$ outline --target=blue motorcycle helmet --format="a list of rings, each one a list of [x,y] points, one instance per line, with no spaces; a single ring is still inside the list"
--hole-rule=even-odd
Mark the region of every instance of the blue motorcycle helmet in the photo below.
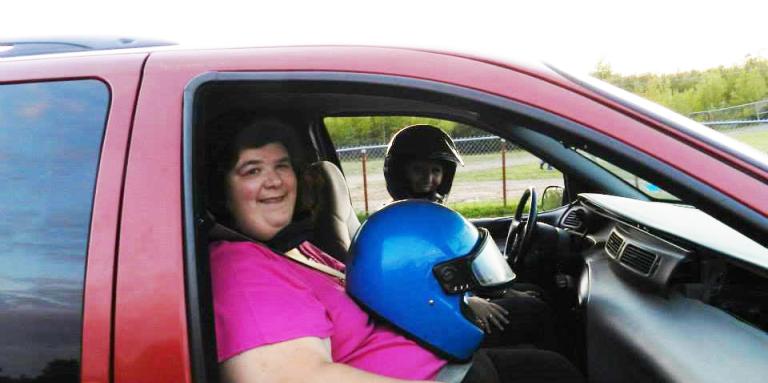
[[[402,200],[389,205],[370,216],[357,232],[350,249],[350,256],[346,270],[346,287],[348,294],[373,316],[382,319],[431,350],[448,359],[462,361],[468,360],[483,340],[484,332],[479,328],[464,301],[472,289],[503,287],[513,281],[515,275],[486,229],[476,227],[458,213],[442,205],[424,200]]]

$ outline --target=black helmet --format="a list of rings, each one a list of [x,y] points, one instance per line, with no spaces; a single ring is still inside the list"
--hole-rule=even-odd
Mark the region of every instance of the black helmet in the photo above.
[[[405,165],[412,160],[439,160],[443,165],[443,176],[441,184],[437,188],[436,193],[425,197],[429,200],[442,203],[446,199],[451,188],[457,164],[464,165],[453,141],[448,134],[435,126],[424,124],[419,124],[406,127],[396,133],[389,143],[384,164],[384,173],[388,192],[395,201],[410,198],[419,198],[411,192],[405,176]]]

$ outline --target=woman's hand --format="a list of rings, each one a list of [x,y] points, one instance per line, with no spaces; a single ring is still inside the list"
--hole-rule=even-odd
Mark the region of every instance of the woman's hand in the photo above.
[[[499,305],[488,301],[482,298],[474,296],[466,298],[466,302],[474,314],[478,325],[482,329],[487,333],[491,333],[492,325],[500,330],[504,330],[504,325],[509,323],[507,316],[509,315],[508,311]]]

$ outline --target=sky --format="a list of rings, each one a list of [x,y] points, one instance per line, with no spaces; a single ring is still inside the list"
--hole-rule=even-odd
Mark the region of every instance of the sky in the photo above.
[[[97,164],[109,99],[109,91],[104,83],[94,80],[82,80],[4,85],[0,97],[0,178],[0,218],[0,311],[0,376],[37,375],[51,360],[77,358],[79,351],[84,274],[91,207]]]
[[[9,0],[3,2],[0,40],[27,37],[74,36],[124,36],[164,39],[192,46],[257,46],[327,44],[387,45],[456,51],[497,58],[539,59],[573,70],[588,74],[601,59],[621,74],[673,72],[741,63],[747,55],[768,57],[768,31],[765,27],[768,16],[768,1],[731,0],[727,1],[647,0],[641,2],[585,0],[575,1],[485,1],[421,0],[355,1],[333,0],[311,1],[284,0],[258,1],[174,1],[152,0],[108,1],[74,0],[61,1]]]

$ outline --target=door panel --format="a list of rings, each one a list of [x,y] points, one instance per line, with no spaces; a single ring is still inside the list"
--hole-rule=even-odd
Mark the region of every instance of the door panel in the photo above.
[[[98,165],[89,235],[83,303],[82,343],[80,376],[83,382],[110,382],[113,293],[113,284],[120,203],[125,165],[125,160],[134,102],[136,97],[141,70],[146,54],[127,54],[107,57],[92,56],[88,57],[22,60],[7,61],[0,64],[0,82],[11,82],[18,83],[97,79],[109,87],[109,107]]]

